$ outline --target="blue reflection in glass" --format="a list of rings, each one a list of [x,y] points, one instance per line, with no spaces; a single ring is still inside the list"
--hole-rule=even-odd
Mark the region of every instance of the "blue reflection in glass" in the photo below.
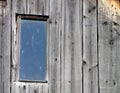
[[[21,21],[21,28],[20,45],[21,45],[20,48],[20,69],[19,67],[20,71],[19,78],[21,80],[32,80],[30,81],[39,80],[45,80],[46,74],[46,21],[31,20],[27,20],[23,19]]]

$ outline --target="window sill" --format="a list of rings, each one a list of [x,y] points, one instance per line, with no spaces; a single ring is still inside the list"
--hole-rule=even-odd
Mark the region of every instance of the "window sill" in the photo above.
[[[48,81],[46,80],[31,80],[33,81],[29,80],[19,80],[19,82],[23,82],[32,83],[48,83]]]

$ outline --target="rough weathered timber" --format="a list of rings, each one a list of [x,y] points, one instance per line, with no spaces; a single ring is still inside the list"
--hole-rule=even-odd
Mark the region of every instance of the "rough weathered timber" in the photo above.
[[[119,81],[120,79],[117,77],[120,77],[119,73],[118,75],[120,69],[119,66],[120,66],[119,59],[120,61],[120,57],[118,57],[120,51],[118,50],[120,50],[119,43],[120,45],[119,34],[119,19],[117,19],[117,15],[116,14],[114,10],[114,12],[110,12],[109,9],[107,10],[103,7],[101,2],[97,3],[99,4],[98,13],[99,14],[98,19],[99,25],[98,23],[99,27],[99,75],[100,81],[99,79],[100,85],[100,93],[118,93],[118,91],[120,91]],[[105,14],[104,15],[104,10],[107,13]]]
[[[3,65],[2,61],[3,63],[2,58],[2,28],[3,30],[2,25],[3,21],[2,16],[3,12],[2,14],[3,9],[2,8],[2,3],[0,6],[0,83],[1,81],[0,86],[0,93],[4,92],[3,91],[3,83],[2,70],[2,63]]]
[[[37,83],[30,83],[20,82],[16,82],[13,84],[13,88],[12,93],[48,93],[48,84],[40,83],[41,84]]]
[[[82,93],[82,0],[64,0],[66,1],[62,1],[62,45],[61,49],[62,55],[62,77],[61,92],[64,93]]]
[[[50,5],[49,0],[27,0],[27,1],[26,5],[27,3],[26,7],[28,8],[26,8],[29,14],[43,15],[48,15],[49,11],[49,3]]]
[[[5,0],[8,2],[0,1],[0,61],[0,93],[10,93],[10,89],[12,93],[119,93],[120,89],[120,57],[119,58],[120,52],[120,31],[119,4],[118,0],[117,3],[111,3],[116,0]],[[16,23],[16,14],[31,15],[40,15],[44,16],[48,15],[49,19],[47,29],[47,71],[47,77],[48,83],[36,82],[19,82],[18,78],[18,72],[17,70],[19,66],[19,61],[18,57],[19,53],[18,35],[20,30],[16,30],[20,27],[20,23]],[[105,3],[108,1],[110,3]]]
[[[84,88],[83,93],[98,93],[98,69],[97,54],[97,10],[96,12],[97,8],[96,0],[83,0],[83,86],[84,84],[83,88],[83,90]]]
[[[2,20],[3,20],[2,25],[2,48],[1,46],[2,50],[2,80],[3,78],[2,87],[2,93],[10,93],[10,56],[11,56],[10,52],[11,48],[10,50],[11,46],[11,1],[9,0],[7,5],[2,7],[3,8],[3,12],[2,17],[3,15]]]
[[[50,10],[49,14],[50,12],[49,16],[50,14],[49,19],[49,27],[50,25],[48,32],[49,30],[49,34],[48,39],[49,39],[48,48],[49,48],[48,53],[49,54],[48,57],[49,57],[48,59],[49,65],[48,80],[50,84],[49,87],[49,93],[60,93],[60,38],[61,22],[61,0],[50,0],[50,8],[49,12]]]
[[[49,6],[47,2],[48,2],[50,1],[48,0],[45,2],[44,0],[44,3],[46,3],[41,5],[47,8],[44,9],[44,14],[42,14],[42,9],[39,8],[40,11],[37,11],[36,13],[36,9],[33,8],[34,6],[37,7],[39,6],[34,5],[34,3],[36,4],[39,2],[37,1],[41,2],[39,1],[41,0],[36,0],[32,2],[32,0],[12,0],[12,25],[11,23],[12,31],[12,55],[11,60],[12,58],[11,67],[11,92],[14,93],[30,93],[42,91],[41,93],[48,93],[48,83],[42,83],[44,84],[40,83],[30,83],[18,82],[18,76],[19,78],[18,72],[19,62],[18,58],[19,54],[18,55],[19,51],[18,53],[20,47],[18,46],[19,44],[19,40],[18,36],[20,32],[20,30],[17,30],[21,27],[19,22],[15,20],[19,19],[16,14],[20,14],[27,15],[25,14],[29,15],[27,14],[38,15],[43,15],[41,16],[46,15],[44,16],[48,15],[48,10],[50,9],[47,9]],[[38,90],[34,90],[34,88],[36,89]],[[23,85],[25,86],[20,86]],[[32,11],[31,9],[32,8]]]

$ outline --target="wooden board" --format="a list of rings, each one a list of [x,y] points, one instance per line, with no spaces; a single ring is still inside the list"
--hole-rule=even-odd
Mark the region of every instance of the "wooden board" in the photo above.
[[[16,13],[25,14],[39,15],[48,15],[49,11],[49,0],[14,0],[15,3],[16,1],[16,6],[17,10]]]
[[[120,57],[119,58],[120,52],[120,21],[119,17],[115,11],[114,12],[109,10],[110,7],[105,6],[100,0],[42,0],[7,0],[7,3],[2,4],[0,1],[0,61],[0,93],[10,93],[10,91],[13,93],[119,93],[120,89]],[[47,83],[23,82],[18,82],[17,77],[17,71],[16,71],[18,64],[17,53],[18,49],[17,40],[17,30],[20,25],[16,24],[16,14],[33,15],[40,15],[44,16],[48,15],[49,17],[47,29],[47,53],[48,73],[47,77],[48,81]]]
[[[2,70],[2,64],[3,66],[2,57],[2,32],[3,30],[2,25],[3,21],[2,16],[3,12],[2,14],[3,10],[1,5],[0,8],[0,83],[1,81],[0,86],[0,93],[4,92],[3,91],[3,85],[2,81],[3,83]]]
[[[3,13],[2,17],[3,15],[2,20],[3,20],[2,25],[3,29],[2,27],[2,50],[1,48],[2,52],[2,80],[3,78],[2,85],[2,90],[3,88],[2,93],[10,93],[10,65],[11,59],[10,61],[11,53],[10,55],[11,51],[10,53],[11,47],[11,42],[10,44],[11,40],[11,1],[9,0],[7,5],[5,6],[3,6]]]
[[[97,9],[99,9],[98,14],[99,14],[98,19],[99,25],[98,23],[99,27],[99,75],[100,81],[99,79],[100,85],[100,93],[118,93],[119,90],[120,92],[120,88],[119,84],[120,85],[119,81],[120,81],[119,77],[120,77],[119,73],[120,67],[120,61],[119,63],[120,58],[119,56],[120,52],[120,48],[119,44],[120,46],[119,29],[119,20],[115,12],[110,12],[109,9],[105,9],[105,7],[103,7],[101,2],[97,3],[99,4],[99,8]]]
[[[61,34],[62,36],[61,40],[62,40],[61,55],[62,61],[61,59],[62,66],[61,64],[62,70],[62,76],[61,93],[82,93],[82,0],[64,0],[66,1],[62,1],[62,30]]]
[[[27,5],[26,7],[27,3],[26,5],[27,0],[13,0],[13,3],[16,3],[16,6],[11,6],[14,7],[15,7],[16,10],[15,13],[24,14],[26,14],[27,10],[26,11]]]
[[[42,84],[34,83],[29,83],[19,82],[15,82],[14,84],[13,82],[13,86],[12,84],[13,88],[12,93],[48,93],[48,84],[40,83]]]
[[[97,5],[96,0],[83,0],[83,90],[84,88],[83,93],[98,93],[98,65],[97,52],[98,54],[97,49],[97,22]]]
[[[49,67],[48,72],[49,70],[48,74],[49,72],[48,76],[48,80],[50,85],[49,86],[49,93],[60,93],[60,39],[61,23],[61,0],[50,0],[50,7],[49,14],[50,12],[49,17],[49,27],[48,34],[49,32],[48,41],[48,62],[49,64],[48,67],[49,65],[48,69]]]
[[[71,36],[72,34],[71,43],[72,48],[71,50],[72,54],[71,55],[71,85],[72,83],[71,88],[71,93],[82,93],[83,89],[82,88],[82,80],[83,76],[82,71],[82,64],[83,60],[82,55],[82,39],[83,41],[82,34],[83,36],[82,31],[83,27],[82,26],[82,21],[83,23],[82,16],[82,5],[83,1],[81,0],[71,0],[71,4],[69,3],[69,11],[71,11],[69,15],[71,19],[70,22]],[[69,2],[69,0],[67,1]]]
[[[27,10],[29,14],[33,14],[42,15],[48,15],[49,11],[49,0],[27,0],[27,4],[26,2],[27,6]]]

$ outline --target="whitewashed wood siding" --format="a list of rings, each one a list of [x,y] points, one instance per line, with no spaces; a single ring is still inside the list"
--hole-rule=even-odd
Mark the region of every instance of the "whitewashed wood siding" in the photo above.
[[[120,89],[120,31],[120,15],[111,3],[109,7],[105,6],[104,0],[7,0],[5,1],[0,1],[0,93],[119,93]],[[16,59],[17,47],[16,38],[17,34],[16,25],[16,14],[29,14],[36,15],[49,16],[48,29],[48,42],[47,40],[48,47],[47,51],[48,71],[48,83],[30,82],[20,82],[16,80],[16,75],[18,64],[17,57]],[[112,0],[110,1],[112,2],[116,0]]]

